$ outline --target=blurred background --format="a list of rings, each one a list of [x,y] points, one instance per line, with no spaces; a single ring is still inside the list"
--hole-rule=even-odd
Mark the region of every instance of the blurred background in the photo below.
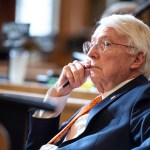
[[[58,77],[63,66],[76,59],[82,60],[85,56],[81,54],[82,52],[82,45],[86,40],[90,40],[90,37],[96,26],[97,21],[102,17],[109,15],[113,13],[133,13],[139,18],[143,20],[146,24],[150,25],[150,15],[149,0],[134,0],[130,1],[108,0],[10,0],[0,0],[0,75],[1,79],[10,79],[10,63],[13,63],[10,60],[12,55],[12,51],[19,52],[28,52],[29,57],[26,64],[23,65],[27,67],[25,71],[25,81],[36,81],[45,83],[49,82],[49,76]],[[54,77],[50,82],[52,85],[55,81]],[[16,71],[19,75],[18,67],[16,67]],[[17,62],[18,63],[21,67],[21,63]],[[21,60],[23,61],[20,55]]]
[[[82,52],[82,45],[85,41],[89,40],[99,20],[103,17],[116,13],[131,13],[145,22],[149,27],[150,23],[150,0],[132,0],[128,1],[114,0],[0,0],[0,104],[1,108],[0,119],[0,149],[7,150],[11,150],[7,148],[12,146],[12,150],[19,150],[23,149],[15,147],[23,147],[21,144],[25,142],[26,132],[26,124],[22,121],[22,117],[26,122],[26,112],[22,115],[22,107],[18,107],[18,103],[22,103],[23,99],[33,101],[37,99],[43,100],[49,88],[54,85],[58,78],[62,69],[62,67],[75,59],[82,60],[86,57]],[[99,95],[89,78],[81,87],[74,90],[71,93],[61,117],[61,123],[67,120],[82,106],[88,103],[92,99]],[[14,95],[18,98],[16,103],[17,108],[10,103],[11,98],[8,99],[7,105],[2,105],[4,101],[1,96],[11,94],[10,97]],[[6,126],[6,130],[1,129],[1,123]],[[3,135],[4,131],[8,131],[8,134]],[[24,133],[22,136],[20,131]],[[18,141],[18,139],[22,141],[22,143]]]

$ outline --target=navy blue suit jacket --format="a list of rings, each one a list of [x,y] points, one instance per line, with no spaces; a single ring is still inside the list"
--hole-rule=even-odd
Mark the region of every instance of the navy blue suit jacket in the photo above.
[[[85,131],[80,135],[76,138],[65,142],[62,142],[64,138],[57,144],[59,146],[58,150],[132,150],[150,150],[150,84],[144,76],[140,76],[128,83],[124,86],[107,97],[102,102],[98,104],[90,111],[88,120]],[[30,114],[29,121],[29,131],[26,146],[26,150],[35,150],[39,149],[42,145],[46,144],[54,135],[56,135],[59,130],[59,116],[55,118],[51,119],[41,119],[33,118]],[[62,128],[69,122],[65,122],[61,127]]]

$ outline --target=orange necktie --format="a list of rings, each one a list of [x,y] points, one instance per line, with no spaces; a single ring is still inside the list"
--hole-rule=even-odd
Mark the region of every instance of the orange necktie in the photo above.
[[[88,104],[84,106],[83,107],[79,113],[70,121],[66,127],[61,130],[58,134],[51,139],[48,143],[49,144],[55,143],[59,141],[67,132],[75,122],[78,118],[87,113],[98,103],[102,100],[101,94],[100,96],[98,96]]]

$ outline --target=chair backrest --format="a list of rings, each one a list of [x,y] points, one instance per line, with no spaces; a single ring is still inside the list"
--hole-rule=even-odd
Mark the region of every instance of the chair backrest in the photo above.
[[[0,150],[10,150],[10,142],[9,135],[5,127],[1,124],[0,125]]]
[[[48,110],[53,112],[55,109],[55,104],[49,103],[45,103],[42,101],[43,99],[39,97],[33,97],[25,95],[15,94],[14,94],[7,92],[1,92],[0,90],[0,123],[5,127],[8,132],[10,138],[11,146],[11,150],[23,150],[25,145],[26,136],[28,120],[28,111],[29,111],[36,108],[37,109],[43,109]],[[0,150],[5,150],[1,148],[0,148]]]

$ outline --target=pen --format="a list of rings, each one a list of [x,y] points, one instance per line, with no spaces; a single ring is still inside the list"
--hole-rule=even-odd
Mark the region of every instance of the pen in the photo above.
[[[64,88],[70,84],[69,80],[68,82],[67,80],[60,88],[60,89]]]

